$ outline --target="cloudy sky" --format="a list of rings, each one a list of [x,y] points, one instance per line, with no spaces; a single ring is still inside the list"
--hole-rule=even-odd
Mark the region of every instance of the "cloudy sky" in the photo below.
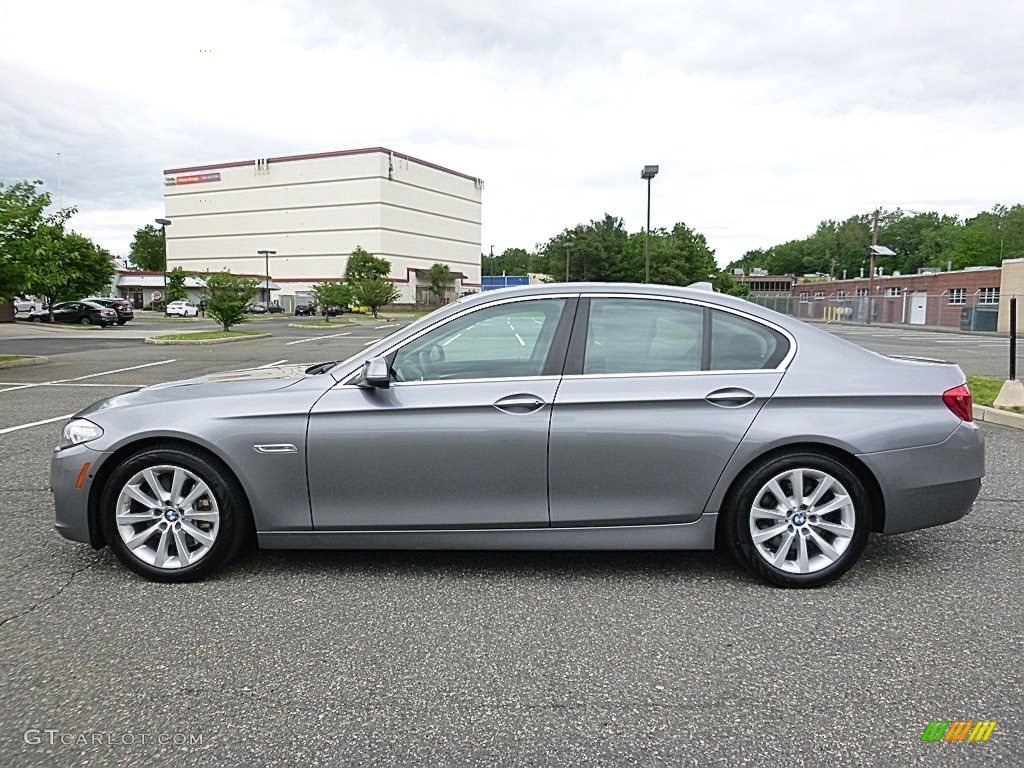
[[[645,215],[644,163],[662,166],[653,188],[652,226],[684,221],[707,236],[722,265],[749,249],[807,235],[823,218],[842,218],[881,205],[970,215],[998,203],[1024,202],[1024,5],[1017,0],[902,2],[705,0],[665,2],[414,0],[243,2],[0,2],[0,181],[40,177],[57,196],[57,152],[61,153],[63,203],[80,208],[73,226],[118,254],[126,254],[134,229],[162,214],[162,168],[381,144],[485,179],[482,248],[531,247],[566,228],[610,212],[638,231]]]

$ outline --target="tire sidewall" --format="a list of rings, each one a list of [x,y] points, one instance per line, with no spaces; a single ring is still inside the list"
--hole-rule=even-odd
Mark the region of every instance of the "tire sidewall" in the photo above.
[[[101,496],[100,518],[106,541],[120,560],[133,571],[151,580],[169,582],[186,582],[201,578],[227,561],[236,554],[243,540],[248,520],[248,513],[241,490],[227,471],[206,457],[187,451],[175,449],[148,449],[132,455],[120,464],[109,477]],[[219,529],[213,545],[198,563],[178,569],[164,569],[155,567],[138,559],[127,547],[118,532],[115,517],[117,499],[126,482],[140,470],[156,465],[170,465],[179,466],[192,472],[205,482],[215,497],[220,514]]]
[[[867,543],[872,523],[869,497],[861,480],[844,464],[829,456],[812,452],[793,452],[770,458],[750,468],[744,480],[737,486],[729,503],[727,537],[734,556],[756,575],[777,586],[792,587],[815,587],[824,585],[838,578],[854,565]],[[816,469],[830,474],[846,488],[853,502],[856,517],[854,535],[848,547],[837,560],[822,570],[807,574],[796,574],[783,571],[766,562],[754,547],[749,528],[749,514],[757,493],[772,478],[791,469],[797,468]]]

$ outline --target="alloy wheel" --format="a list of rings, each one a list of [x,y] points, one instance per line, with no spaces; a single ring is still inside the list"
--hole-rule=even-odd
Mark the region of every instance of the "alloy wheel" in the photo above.
[[[131,477],[123,486],[117,498],[114,517],[118,532],[127,549],[139,560],[157,568],[173,570],[193,565],[207,555],[216,540],[220,527],[220,511],[217,500],[207,483],[192,471],[178,466],[161,464],[142,469]]]
[[[822,470],[803,467],[786,470],[765,483],[755,497],[749,512],[749,532],[757,554],[771,566],[788,573],[805,574],[818,572],[838,561],[850,545],[856,531],[857,515],[852,497],[840,481]]]

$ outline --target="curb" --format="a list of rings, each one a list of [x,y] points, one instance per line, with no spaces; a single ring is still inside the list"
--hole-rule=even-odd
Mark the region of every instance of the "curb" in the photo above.
[[[1024,414],[1018,414],[991,407],[974,404],[973,409],[973,416],[975,421],[993,424],[1024,430]]]
[[[0,369],[26,366],[42,364],[50,362],[46,356],[18,356],[19,359],[4,361],[0,361]]]
[[[273,334],[267,333],[260,333],[251,335],[214,339],[194,339],[182,340],[166,339],[159,337],[149,337],[144,340],[145,344],[164,345],[207,345],[220,344],[252,340],[262,338],[269,337]]]

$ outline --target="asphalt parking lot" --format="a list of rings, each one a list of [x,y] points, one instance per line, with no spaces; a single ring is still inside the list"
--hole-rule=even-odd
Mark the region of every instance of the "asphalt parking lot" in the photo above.
[[[61,540],[53,530],[47,465],[64,417],[97,399],[142,385],[234,368],[344,358],[394,329],[395,324],[369,322],[322,331],[290,328],[284,318],[269,318],[254,325],[272,338],[215,346],[159,347],[115,331],[0,330],[2,352],[49,354],[47,365],[0,370],[0,581],[0,765],[49,766],[368,765],[871,766],[1024,764],[1024,574],[1024,432],[986,425],[988,474],[974,512],[953,525],[897,537],[873,537],[860,563],[840,582],[815,591],[782,591],[761,585],[717,553],[568,553],[252,552],[204,583],[176,586],[148,583],[128,573],[110,554]],[[866,345],[923,355],[947,336],[857,328],[836,331]],[[920,737],[929,720],[998,720],[986,743],[921,743]],[[976,344],[942,344],[945,354],[976,374],[990,352]],[[854,332],[915,336],[907,340]]]

